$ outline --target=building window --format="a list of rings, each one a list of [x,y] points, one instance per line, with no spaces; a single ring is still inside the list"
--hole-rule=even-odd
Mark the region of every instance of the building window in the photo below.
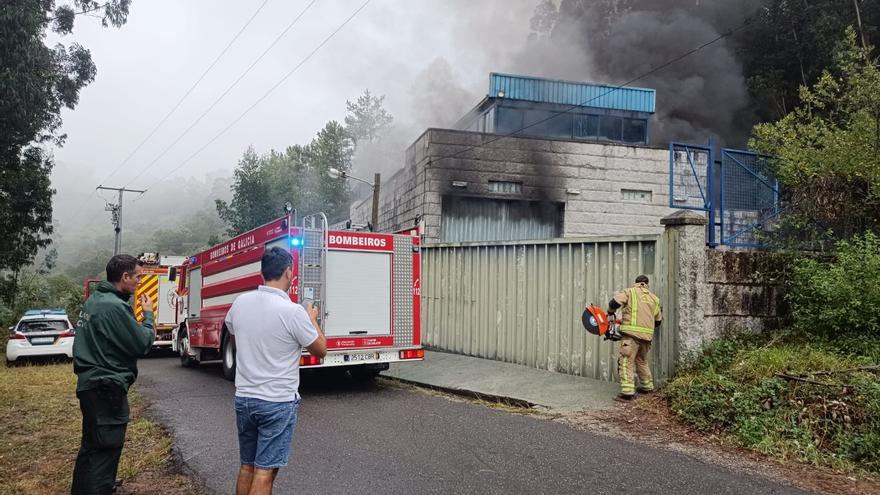
[[[622,141],[622,118],[611,116],[601,116],[599,123],[599,138],[615,141]]]
[[[642,190],[622,189],[621,191],[623,200],[628,201],[648,203],[652,203],[652,191],[648,190]]]
[[[495,124],[495,132],[502,134],[519,133],[522,128],[523,116],[523,112],[516,109],[501,107],[496,107]]]
[[[595,115],[591,115],[575,114],[574,119],[574,138],[592,138],[594,139],[598,137],[598,125],[599,117]]]
[[[644,144],[647,140],[647,121],[642,119],[632,119],[628,118],[623,120],[623,141],[629,143]]]
[[[522,182],[506,181],[497,181],[489,180],[489,192],[503,194],[518,194],[522,193]]]

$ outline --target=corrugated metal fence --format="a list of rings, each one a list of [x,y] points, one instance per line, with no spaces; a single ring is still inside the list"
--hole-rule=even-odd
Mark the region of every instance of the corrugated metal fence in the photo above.
[[[604,308],[615,290],[631,285],[637,275],[643,273],[650,276],[652,289],[666,303],[666,261],[657,236],[632,236],[624,238],[563,239],[554,241],[426,245],[423,249],[423,322],[424,342],[432,347],[462,354],[520,364],[542,369],[605,380],[616,380],[616,346],[598,337],[587,334],[579,320],[586,303],[593,302]],[[657,380],[661,382],[672,373],[674,364],[674,336],[660,333],[654,345],[654,367]],[[676,327],[667,320],[664,330]]]

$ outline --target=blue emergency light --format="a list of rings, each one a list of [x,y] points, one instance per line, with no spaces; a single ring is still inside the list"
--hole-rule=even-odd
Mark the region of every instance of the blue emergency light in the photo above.
[[[303,243],[301,239],[299,238],[293,237],[295,238],[291,238],[291,246],[294,247],[300,247]]]
[[[25,316],[48,315],[66,315],[66,311],[58,309],[56,310],[27,310],[24,314]]]

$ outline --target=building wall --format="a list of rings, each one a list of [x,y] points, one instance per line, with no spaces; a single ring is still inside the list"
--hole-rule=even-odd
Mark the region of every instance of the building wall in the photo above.
[[[668,207],[668,150],[651,147],[526,137],[507,137],[499,139],[497,135],[451,130],[429,129],[407,150],[404,168],[394,176],[383,181],[380,198],[380,230],[399,230],[414,226],[417,218],[423,221],[426,243],[440,240],[440,218],[443,195],[455,195],[531,201],[546,201],[564,204],[563,233],[564,237],[633,234],[658,234],[663,232],[658,220],[674,211]],[[522,192],[514,194],[497,194],[489,191],[489,180],[522,182]],[[364,223],[370,216],[371,202],[367,199],[352,206],[351,217],[357,223]],[[650,200],[624,199],[623,190],[649,192]],[[467,182],[466,187],[455,187],[452,182]]]
[[[751,251],[730,251],[711,249],[706,249],[707,265],[706,285],[709,299],[705,313],[706,326],[705,330],[708,336],[713,339],[728,332],[749,331],[758,333],[770,329],[778,328],[782,320],[787,316],[788,310],[784,302],[781,284],[768,282],[763,274],[769,272],[772,261],[768,253]]]

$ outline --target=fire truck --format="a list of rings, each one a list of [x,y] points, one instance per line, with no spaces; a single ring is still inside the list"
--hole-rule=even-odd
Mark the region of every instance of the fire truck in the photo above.
[[[186,256],[161,256],[157,253],[143,253],[137,257],[143,264],[143,275],[134,295],[134,310],[135,316],[139,322],[143,323],[143,309],[140,303],[140,297],[145,294],[153,302],[154,326],[156,337],[153,345],[157,348],[167,348],[173,345],[173,331],[178,327],[177,308],[177,285],[175,281],[169,280],[169,276],[176,267],[186,262]],[[99,279],[87,279],[84,298],[88,299],[90,293],[94,291]]]
[[[416,232],[399,234],[330,230],[325,215],[317,214],[303,219],[301,225],[294,225],[294,216],[288,215],[192,256],[171,275],[179,282],[177,303],[179,324],[174,333],[173,346],[185,368],[203,362],[220,360],[225,378],[232,380],[235,375],[235,347],[224,323],[228,310],[239,295],[255,289],[264,282],[260,272],[261,258],[265,250],[277,246],[288,249],[292,255],[294,279],[289,295],[292,302],[301,304],[314,303],[319,310],[318,320],[328,339],[328,355],[322,359],[304,352],[300,362],[301,368],[326,368],[347,369],[355,377],[370,378],[388,368],[390,362],[419,361],[424,358],[420,332],[420,239]]]

